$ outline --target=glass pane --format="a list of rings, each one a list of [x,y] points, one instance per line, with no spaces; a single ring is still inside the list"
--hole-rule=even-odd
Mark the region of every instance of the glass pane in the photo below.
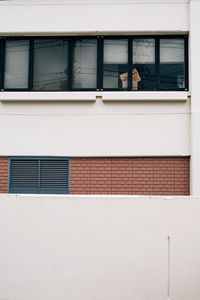
[[[134,39],[133,42],[133,57],[132,78],[132,90],[155,90],[156,86],[155,75],[155,39]]]
[[[110,88],[123,90],[127,90],[128,88],[128,40],[126,39],[112,39],[108,40],[104,40],[104,54],[103,77],[103,88]]]
[[[4,87],[5,89],[12,88],[28,88],[28,80],[29,58],[29,41],[27,40],[8,40],[6,41],[5,52],[5,68]]]
[[[58,39],[51,40],[34,40],[34,63],[33,86],[33,90],[66,90],[67,88],[68,61],[68,43],[66,40]]]
[[[160,88],[167,89],[174,89],[185,88],[185,76],[184,49],[184,40],[183,38],[179,38],[177,39],[161,39],[160,42]]]
[[[81,39],[83,40],[78,40],[73,43],[73,88],[96,88],[97,60],[97,40],[93,39]]]

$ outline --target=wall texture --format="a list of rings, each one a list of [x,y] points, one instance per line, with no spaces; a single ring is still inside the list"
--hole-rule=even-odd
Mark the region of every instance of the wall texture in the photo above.
[[[56,300],[81,300],[131,300],[135,299],[142,300],[200,300],[200,287],[199,283],[200,273],[200,198],[196,197],[116,196],[84,196],[10,195],[0,195],[0,299]]]
[[[71,161],[70,189],[70,193],[75,194],[124,194],[147,195],[189,195],[190,191],[189,184],[190,180],[189,167],[189,157],[171,157],[161,158],[156,157],[154,158],[143,157],[139,158],[72,158]]]

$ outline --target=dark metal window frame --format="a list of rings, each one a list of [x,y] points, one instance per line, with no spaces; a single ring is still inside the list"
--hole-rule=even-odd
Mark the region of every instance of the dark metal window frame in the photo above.
[[[119,89],[107,88],[103,88],[103,56],[104,40],[109,39],[127,39],[128,43],[128,87],[127,91],[138,92],[132,89],[132,83],[131,76],[133,61],[133,42],[132,44],[133,39],[148,39],[152,38],[155,39],[155,63],[156,89],[153,91],[186,91],[189,89],[188,68],[188,35],[153,35],[119,36],[78,36],[74,37],[62,36],[46,36],[44,37],[40,36],[28,37],[1,37],[0,40],[0,88],[1,91],[24,91],[45,92],[50,91],[54,92],[73,91],[123,91]],[[68,83],[66,89],[60,90],[39,90],[33,89],[33,82],[34,60],[34,41],[39,39],[47,40],[54,39],[65,39],[68,43]],[[184,53],[185,59],[184,63],[185,69],[185,88],[167,89],[160,89],[160,74],[159,70],[160,62],[160,39],[176,39],[178,38],[184,38]],[[84,39],[97,39],[97,84],[96,88],[72,88],[73,67],[72,56],[72,45],[74,41]],[[14,88],[4,89],[5,63],[5,40],[29,40],[29,61],[28,84],[28,88]]]
[[[64,157],[11,157],[10,156],[9,161],[8,184],[8,193],[12,193],[39,194],[69,194],[70,192],[70,158]],[[61,192],[63,191],[54,190],[52,189],[51,191],[47,190],[40,190],[40,167],[38,167],[38,188],[31,191],[29,191],[21,189],[12,190],[11,187],[11,170],[12,166],[11,164],[12,160],[22,160],[26,161],[27,160],[38,161],[39,165],[41,160],[56,161],[54,160],[63,161],[67,161],[68,163],[68,169],[67,184],[67,188],[66,193]]]

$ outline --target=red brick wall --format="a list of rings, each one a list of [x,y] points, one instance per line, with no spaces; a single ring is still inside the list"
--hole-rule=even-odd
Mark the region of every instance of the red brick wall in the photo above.
[[[0,157],[0,193],[8,193],[8,158],[6,157]]]
[[[70,194],[116,194],[139,195],[189,195],[190,191],[189,183],[190,179],[190,167],[189,165],[190,161],[189,157],[159,157],[152,158],[144,157],[142,158],[71,158],[70,187]]]

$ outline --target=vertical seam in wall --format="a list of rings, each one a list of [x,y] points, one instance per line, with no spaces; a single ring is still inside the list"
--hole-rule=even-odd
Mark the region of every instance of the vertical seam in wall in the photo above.
[[[89,176],[89,194],[91,194],[91,174],[92,170],[91,172],[92,164],[92,158],[89,158],[89,173],[90,171]]]
[[[111,156],[111,166],[110,164],[111,172],[111,194],[113,194],[113,179],[112,181],[113,177],[113,159]]]

